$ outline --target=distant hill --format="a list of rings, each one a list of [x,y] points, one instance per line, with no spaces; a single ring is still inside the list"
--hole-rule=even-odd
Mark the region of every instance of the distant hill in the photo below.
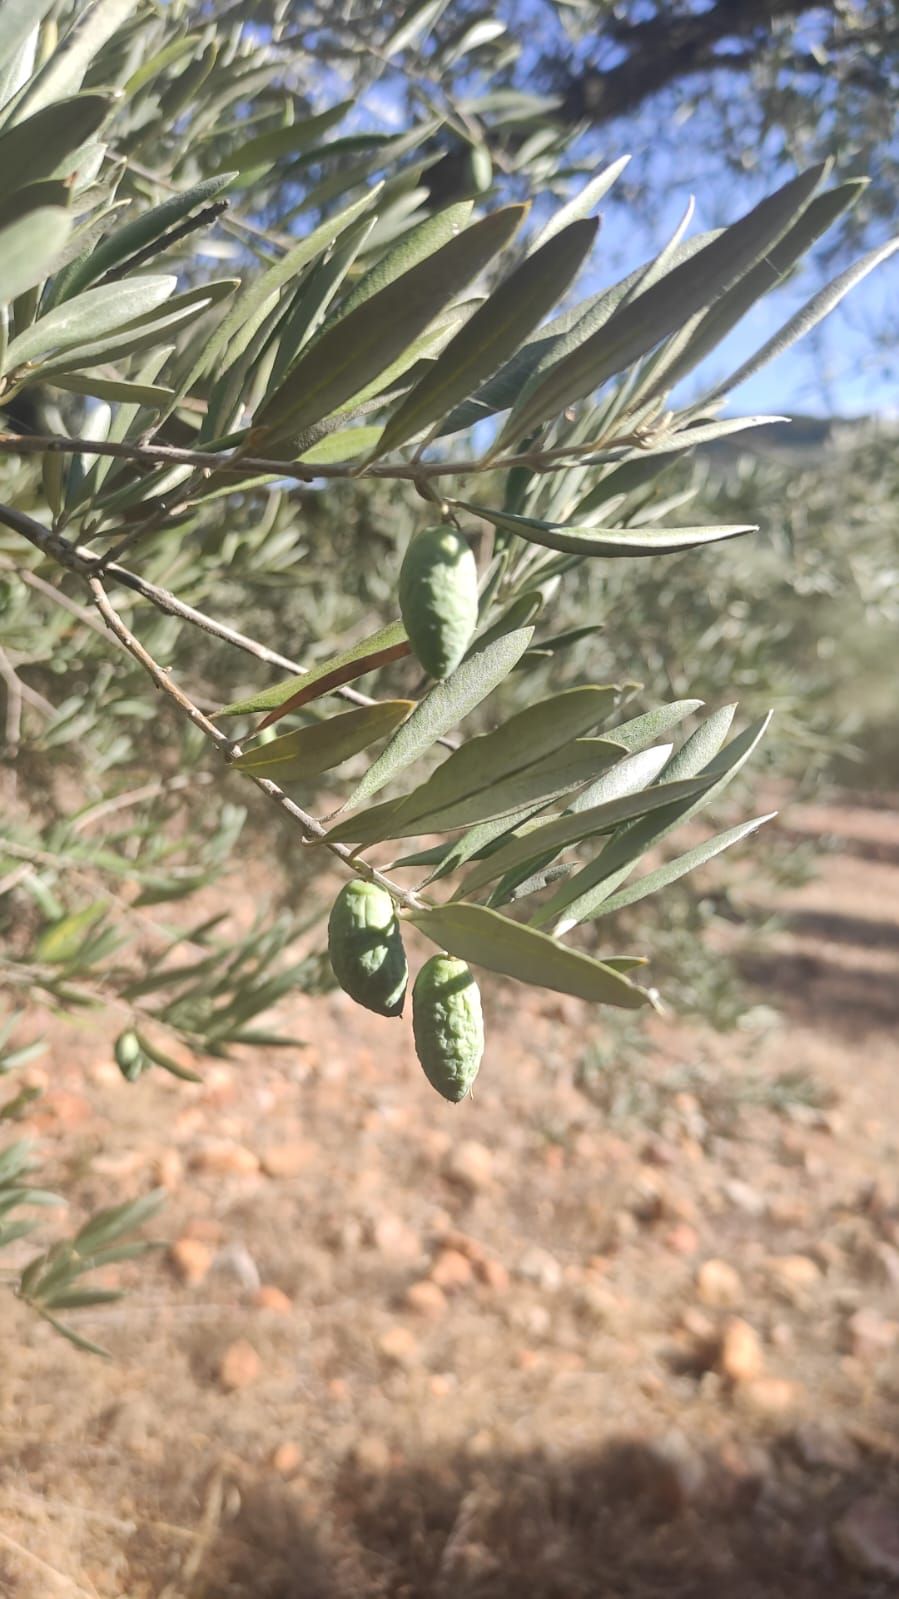
[[[899,423],[881,418],[826,418],[807,416],[797,416],[788,422],[777,422],[725,438],[697,450],[697,454],[704,454],[725,464],[750,454],[769,458],[788,464],[806,465],[827,455],[832,458],[834,452],[847,452],[877,437],[890,437],[899,442]]]

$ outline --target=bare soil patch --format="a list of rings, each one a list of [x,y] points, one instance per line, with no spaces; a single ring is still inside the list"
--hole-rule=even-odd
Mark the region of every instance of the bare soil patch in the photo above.
[[[13,1599],[400,1599],[632,1599],[886,1597],[899,1584],[899,1120],[899,822],[887,808],[794,807],[787,820],[797,839],[831,839],[816,880],[785,899],[786,927],[748,968],[758,1002],[778,1008],[781,1024],[727,1036],[655,1017],[646,1056],[608,1062],[606,1082],[583,1078],[607,1036],[605,1018],[572,1001],[491,985],[491,1044],[474,1101],[447,1107],[430,1090],[413,1059],[407,1023],[378,1023],[339,996],[297,1002],[290,1022],[306,1046],[208,1067],[201,1087],[150,1075],[130,1089],[110,1063],[95,1022],[54,1027],[46,1093],[27,1132],[43,1138],[76,1211],[161,1181],[171,1190],[161,1229],[174,1247],[121,1273],[130,1297],[78,1322],[112,1352],[108,1363],[81,1356],[16,1306],[7,1306],[0,1468],[0,1593]]]

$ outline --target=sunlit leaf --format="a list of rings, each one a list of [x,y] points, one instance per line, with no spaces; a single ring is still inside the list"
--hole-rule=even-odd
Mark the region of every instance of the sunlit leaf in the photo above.
[[[63,160],[87,141],[106,119],[114,103],[113,95],[94,91],[60,100],[0,131],[0,193],[4,194],[38,180],[51,177]],[[3,19],[0,13],[0,32]]]
[[[663,775],[668,782],[694,776],[700,771],[712,780],[696,799],[688,799],[622,828],[610,841],[597,858],[561,887],[533,918],[536,925],[556,923],[565,930],[594,915],[596,910],[619,886],[639,858],[677,826],[713,802],[738,773],[762,739],[770,720],[770,714],[760,719],[722,749],[708,757],[733,713],[729,706],[705,723],[671,760]]]
[[[521,397],[498,441],[497,448],[502,448],[586,395],[641,356],[682,325],[686,319],[725,292],[775,244],[808,203],[826,167],[819,165],[789,182],[686,261],[675,267],[645,292],[626,305],[601,329],[558,362]]]
[[[328,219],[285,252],[281,259],[251,280],[243,289],[237,299],[179,385],[179,396],[188,393],[199,376],[205,371],[213,367],[246,325],[266,303],[311,262],[323,255],[334,239],[363,215],[374,210],[377,193],[377,188],[349,205],[343,211]]]
[[[11,370],[53,352],[57,355],[84,342],[96,340],[159,306],[170,297],[178,281],[174,276],[136,277],[89,290],[49,312],[10,343],[3,370]]]
[[[529,542],[571,554],[609,558],[671,554],[758,530],[753,525],[731,525],[671,528],[650,526],[637,528],[607,529],[550,522],[460,501],[460,508],[483,518],[504,531],[517,534]]]
[[[82,259],[72,265],[64,275],[63,290],[56,300],[70,299],[125,260],[158,240],[170,229],[193,211],[201,209],[220,194],[227,182],[227,177],[215,177],[206,180],[146,211],[132,220],[119,225]]]
[[[465,879],[459,891],[460,897],[472,894],[493,880],[521,866],[537,862],[545,855],[551,858],[561,850],[576,844],[596,834],[608,831],[622,822],[693,795],[703,786],[700,780],[694,779],[684,783],[663,784],[633,792],[627,792],[598,804],[561,816],[536,828],[524,837],[512,840],[471,872]]]
[[[322,333],[318,340],[263,405],[256,416],[256,426],[275,437],[298,433],[334,410],[392,364],[454,296],[464,288],[507,243],[525,215],[524,206],[508,206],[471,225]]]
[[[420,41],[438,19],[446,8],[449,0],[413,0],[403,13],[398,24],[385,42],[383,52],[388,58],[398,55]]]
[[[642,877],[605,899],[597,908],[593,920],[636,903],[651,894],[670,885],[754,832],[777,814],[773,812],[740,824],[717,835]]]
[[[814,327],[837,306],[851,289],[877,267],[899,250],[899,235],[872,250],[840,274],[815,295],[792,317],[751,357],[707,396],[705,403],[711,403],[748,379],[769,362],[777,358]]]
[[[599,202],[612,187],[632,158],[628,155],[624,155],[597,173],[576,195],[557,211],[539,234],[532,248],[538,250],[572,223],[588,216]]]
[[[0,304],[7,304],[38,284],[52,272],[70,235],[72,223],[68,212],[56,207],[40,207],[0,229]]]
[[[509,357],[560,298],[582,264],[595,238],[598,222],[594,219],[574,222],[527,257],[496,289],[448,344],[424,379],[413,389],[387,423],[378,448],[379,455],[394,450],[435,420],[444,418],[456,403],[468,396],[475,387]]]
[[[407,919],[448,953],[530,985],[568,994],[585,1000],[636,1009],[648,1002],[648,994],[609,966],[564,946],[532,928],[513,921],[486,907],[458,903],[410,913]]]
[[[343,101],[318,114],[255,136],[228,152],[227,157],[215,167],[217,172],[224,175],[224,181],[229,181],[233,173],[225,169],[234,168],[242,174],[254,169],[267,167],[285,156],[292,155],[316,143],[321,136],[342,120],[351,107],[352,101]]]
[[[408,766],[462,720],[506,677],[529,643],[533,629],[525,628],[506,635],[469,655],[450,676],[434,685],[409,718],[396,732],[385,750],[369,769],[346,803],[346,808],[359,806]]]
[[[619,747],[607,740],[598,738],[578,738],[490,785],[480,786],[472,792],[420,814],[407,814],[401,802],[391,801],[347,819],[331,832],[330,837],[366,844],[388,837],[392,839],[477,825],[497,817],[520,814],[522,808],[540,805],[589,783],[621,754]]]
[[[465,201],[446,208],[427,218],[408,231],[365,272],[351,292],[330,317],[329,323],[337,323],[436,251],[462,231],[470,219],[472,208],[471,201]]]
[[[81,373],[58,375],[53,379],[53,386],[71,392],[93,396],[100,399],[152,407],[162,407],[171,398],[172,390],[163,385],[148,384],[119,378],[112,378],[88,371]]]

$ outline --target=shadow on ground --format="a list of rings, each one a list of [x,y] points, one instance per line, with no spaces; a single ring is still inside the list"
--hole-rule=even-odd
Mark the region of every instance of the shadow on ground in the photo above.
[[[210,1549],[200,1592],[221,1599],[454,1599],[781,1599],[879,1599],[895,1592],[899,1563],[899,1529],[893,1579],[840,1552],[846,1541],[844,1518],[853,1506],[884,1504],[899,1487],[899,1468],[868,1456],[838,1467],[832,1437],[814,1466],[801,1459],[793,1439],[766,1449],[731,1446],[717,1457],[695,1454],[679,1433],[652,1447],[641,1441],[617,1438],[595,1455],[561,1462],[538,1456],[414,1464],[376,1476],[346,1467],[337,1483],[328,1524],[309,1514],[295,1488],[267,1484],[242,1489],[238,1514]]]

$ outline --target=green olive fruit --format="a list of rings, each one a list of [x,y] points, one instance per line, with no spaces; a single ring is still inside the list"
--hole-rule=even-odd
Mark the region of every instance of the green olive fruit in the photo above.
[[[406,551],[399,576],[399,601],[402,618],[413,650],[422,667],[432,678],[443,679],[459,665],[472,639],[478,620],[478,585],[476,563],[468,543],[457,530],[447,525],[427,528],[414,537]]]
[[[446,955],[434,955],[419,971],[413,990],[413,1031],[418,1058],[430,1083],[446,1099],[458,1103],[470,1090],[479,1070],[484,1048],[484,1027],[479,989],[467,963]]]
[[[389,894],[376,885],[362,880],[353,880],[340,891],[330,914],[328,936],[330,958],[335,977],[342,988],[360,1005],[383,1016],[402,1015],[408,979],[408,968],[395,907]]]

